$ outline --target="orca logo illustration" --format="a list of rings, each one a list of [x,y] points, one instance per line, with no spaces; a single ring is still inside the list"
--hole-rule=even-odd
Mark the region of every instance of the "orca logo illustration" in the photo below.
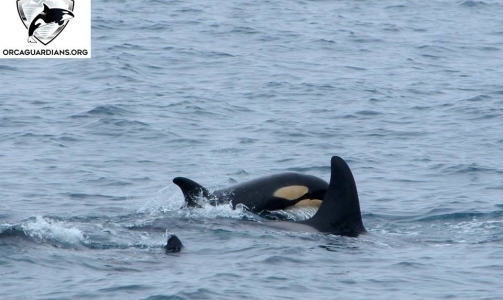
[[[34,43],[41,42],[42,44],[47,45],[51,42],[64,30],[70,19],[75,17],[73,13],[74,5],[74,0],[17,0],[17,6],[19,15],[28,32],[28,43]]]

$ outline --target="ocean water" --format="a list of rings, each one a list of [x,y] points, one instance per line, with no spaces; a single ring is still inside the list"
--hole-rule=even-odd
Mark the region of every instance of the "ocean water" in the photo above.
[[[499,1],[233,1],[123,1],[92,0],[92,60],[1,60],[0,70],[0,299],[289,299],[502,299],[503,257],[503,4]],[[297,171],[329,179],[330,156],[343,156],[354,173],[359,192],[364,224],[370,233],[356,238],[319,234],[280,232],[264,226],[262,219],[241,209],[233,210],[226,206],[182,210],[183,195],[170,181],[177,176],[186,176],[212,189],[283,171]],[[163,249],[168,233],[175,233],[186,246],[179,254],[165,254]],[[310,217],[314,211],[288,211],[293,219]]]

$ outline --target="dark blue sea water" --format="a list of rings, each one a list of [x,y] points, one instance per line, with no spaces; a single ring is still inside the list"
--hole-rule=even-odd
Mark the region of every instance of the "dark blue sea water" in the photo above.
[[[503,299],[503,77],[503,6],[500,1],[170,1],[92,0],[92,60],[1,60],[0,68],[0,299]],[[352,168],[359,191],[364,223],[370,234],[355,238],[316,234],[279,232],[262,225],[262,220],[250,213],[225,206],[182,210],[183,195],[170,181],[177,176],[187,176],[213,189],[283,171],[299,171],[329,180],[331,155],[342,156]],[[165,255],[163,248],[168,233],[176,233],[186,246],[180,254]],[[312,215],[313,211],[289,211],[298,220]]]

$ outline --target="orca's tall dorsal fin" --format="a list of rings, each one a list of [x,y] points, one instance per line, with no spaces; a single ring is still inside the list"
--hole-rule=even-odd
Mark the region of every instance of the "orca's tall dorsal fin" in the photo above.
[[[199,184],[187,178],[183,177],[177,177],[173,179],[173,183],[179,186],[185,198],[188,207],[200,207],[197,201],[201,196],[209,199],[212,195],[208,190]]]
[[[366,232],[362,220],[356,184],[352,173],[346,162],[341,158],[337,156],[333,156],[331,160],[331,177],[328,190],[320,207],[317,212],[311,219],[299,222],[310,226],[321,232],[325,232],[354,237],[361,233]]]

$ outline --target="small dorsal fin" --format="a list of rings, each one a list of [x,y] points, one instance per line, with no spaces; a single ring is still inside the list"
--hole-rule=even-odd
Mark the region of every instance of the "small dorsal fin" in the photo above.
[[[179,238],[176,235],[172,234],[168,237],[166,246],[164,247],[166,251],[166,253],[176,253],[180,252],[183,247],[183,245]]]
[[[46,13],[50,10],[50,9],[45,2],[44,4],[43,2],[43,12]]]
[[[199,184],[187,178],[181,177],[177,177],[173,179],[173,183],[179,186],[185,198],[188,207],[198,207],[200,206],[197,201],[201,196],[205,198],[210,199],[212,195],[208,190]]]

